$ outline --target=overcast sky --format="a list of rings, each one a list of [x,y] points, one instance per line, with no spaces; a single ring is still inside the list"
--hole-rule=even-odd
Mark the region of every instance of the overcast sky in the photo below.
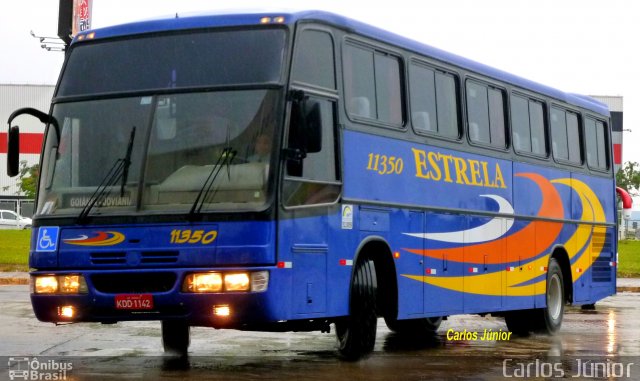
[[[597,95],[620,95],[624,97],[624,128],[635,130],[624,134],[624,161],[640,161],[640,126],[640,80],[635,75],[640,68],[640,2],[632,0],[418,0],[366,1],[332,0],[313,1],[275,0],[264,1],[236,0],[229,2],[206,0],[93,0],[93,24],[95,28],[179,12],[235,8],[263,8],[266,3],[271,7],[293,9],[322,9],[346,15],[431,45],[568,92]],[[55,36],[57,31],[58,0],[3,1],[0,16],[0,42],[3,54],[0,63],[0,83],[29,84],[55,84],[64,54],[42,50],[38,41],[28,34],[31,29],[38,35]]]

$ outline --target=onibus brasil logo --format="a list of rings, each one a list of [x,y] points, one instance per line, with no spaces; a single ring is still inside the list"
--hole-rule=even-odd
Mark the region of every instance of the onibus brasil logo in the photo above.
[[[66,380],[73,367],[72,363],[68,361],[61,361],[53,359],[40,360],[34,357],[9,357],[8,361],[9,377],[10,380]]]

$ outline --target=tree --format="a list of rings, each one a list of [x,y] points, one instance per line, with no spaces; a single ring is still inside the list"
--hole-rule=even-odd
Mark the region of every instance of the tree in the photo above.
[[[28,166],[26,161],[21,161],[20,166],[17,184],[18,188],[17,195],[23,194],[29,198],[34,199],[36,194],[36,189],[38,181],[39,171],[39,164]],[[1,189],[7,191],[10,186],[6,186]]]
[[[616,185],[626,190],[630,195],[635,196],[640,195],[640,164],[636,162],[626,162],[622,168],[616,173]]]

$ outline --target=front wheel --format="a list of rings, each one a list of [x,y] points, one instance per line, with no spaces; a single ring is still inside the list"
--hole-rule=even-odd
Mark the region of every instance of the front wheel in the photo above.
[[[162,320],[162,340],[165,353],[166,353],[183,357],[187,356],[189,344],[190,344],[190,328],[186,321],[180,320]]]
[[[377,324],[376,302],[377,288],[377,282],[374,264],[372,260],[366,259],[367,260],[358,261],[352,283],[350,297],[350,316],[335,322],[339,351],[342,357],[348,360],[355,360],[363,356],[372,352],[375,343]]]

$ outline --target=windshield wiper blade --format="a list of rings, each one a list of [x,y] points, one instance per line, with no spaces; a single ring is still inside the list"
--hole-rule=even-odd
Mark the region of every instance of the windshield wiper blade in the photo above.
[[[130,134],[130,138],[128,144],[126,154],[123,160],[123,169],[121,185],[120,197],[124,197],[124,190],[128,177],[129,169],[131,162],[131,157],[133,145],[135,137],[136,128],[137,127],[133,126]]]
[[[78,223],[83,223],[90,212],[97,203],[97,202],[101,200],[106,193],[107,189],[114,185],[118,180],[122,174],[124,163],[123,159],[118,158],[114,163],[93,193],[84,207],[78,216]]]
[[[130,164],[131,153],[135,136],[135,127],[133,125],[126,153],[124,158],[118,158],[101,181],[78,216],[77,221],[81,224],[85,222],[90,212],[104,197],[110,193],[110,188],[120,180],[122,180],[121,193],[122,198],[124,195],[124,187],[128,173],[128,168]]]
[[[228,166],[235,156],[237,152],[230,147],[227,146],[222,152],[208,175],[195,200],[189,213],[189,219],[193,219],[196,215],[200,213],[203,206],[206,201],[211,188],[222,169],[223,166]]]

